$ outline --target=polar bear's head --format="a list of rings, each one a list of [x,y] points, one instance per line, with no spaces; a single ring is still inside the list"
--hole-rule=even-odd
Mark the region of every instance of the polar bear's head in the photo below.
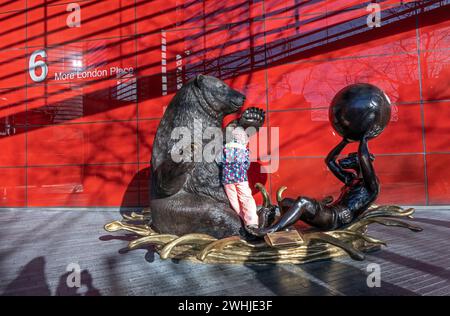
[[[211,76],[203,75],[197,75],[194,81],[195,86],[200,90],[204,99],[211,109],[213,109],[216,113],[227,114],[233,113],[239,110],[243,106],[245,99],[245,95],[235,90],[230,87],[225,83],[219,79]]]

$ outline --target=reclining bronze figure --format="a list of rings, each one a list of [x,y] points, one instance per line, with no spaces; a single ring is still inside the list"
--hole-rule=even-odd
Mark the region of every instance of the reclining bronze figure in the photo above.
[[[344,184],[339,197],[336,201],[319,201],[315,199],[301,196],[296,199],[286,198],[281,201],[279,206],[283,215],[276,223],[263,227],[247,227],[248,231],[257,237],[285,229],[300,220],[323,230],[334,230],[349,224],[372,204],[378,196],[380,189],[379,182],[372,163],[375,158],[368,150],[368,140],[380,135],[390,120],[391,109],[388,97],[377,87],[367,84],[355,84],[342,89],[334,98],[329,110],[329,117],[335,130],[344,138],[326,157],[325,162],[332,173]],[[337,160],[342,151],[351,141],[359,141],[359,149],[357,153],[350,153],[347,157]],[[275,212],[271,210],[261,210],[260,214],[266,216],[265,212]]]

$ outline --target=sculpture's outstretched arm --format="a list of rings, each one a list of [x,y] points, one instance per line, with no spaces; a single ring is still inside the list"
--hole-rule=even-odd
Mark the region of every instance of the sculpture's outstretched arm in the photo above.
[[[379,190],[379,183],[374,170],[370,157],[370,153],[368,147],[368,141],[366,137],[363,137],[359,145],[358,156],[360,167],[361,173],[366,187],[368,191],[373,193],[378,194]]]
[[[260,127],[263,126],[265,119],[265,113],[262,109],[255,107],[250,107],[243,112],[239,119],[234,120],[227,125],[226,128],[231,127],[229,128],[234,128],[240,126],[245,129],[250,137],[257,133]]]
[[[326,158],[325,161],[328,167],[335,176],[342,182],[346,184],[350,182],[355,178],[355,174],[351,172],[345,170],[340,167],[336,160],[338,156],[349,142],[344,138],[337,146],[333,148]]]

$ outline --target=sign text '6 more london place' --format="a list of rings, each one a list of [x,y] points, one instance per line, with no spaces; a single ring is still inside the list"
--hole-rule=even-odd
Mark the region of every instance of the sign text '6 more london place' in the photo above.
[[[55,81],[59,81],[79,79],[97,79],[104,78],[112,76],[121,77],[125,75],[134,75],[134,67],[122,68],[115,66],[108,69],[97,69],[97,68],[89,70],[82,71],[66,72],[55,72],[54,79]]]

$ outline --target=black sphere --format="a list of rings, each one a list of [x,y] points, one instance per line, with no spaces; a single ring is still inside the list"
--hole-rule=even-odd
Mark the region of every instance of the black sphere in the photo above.
[[[346,87],[339,91],[332,101],[329,111],[329,119],[336,132],[343,137],[353,141],[360,141],[364,135],[370,138],[377,137],[384,129],[390,121],[391,113],[391,106],[390,101],[386,94],[380,89],[374,85],[363,83],[358,83]]]

